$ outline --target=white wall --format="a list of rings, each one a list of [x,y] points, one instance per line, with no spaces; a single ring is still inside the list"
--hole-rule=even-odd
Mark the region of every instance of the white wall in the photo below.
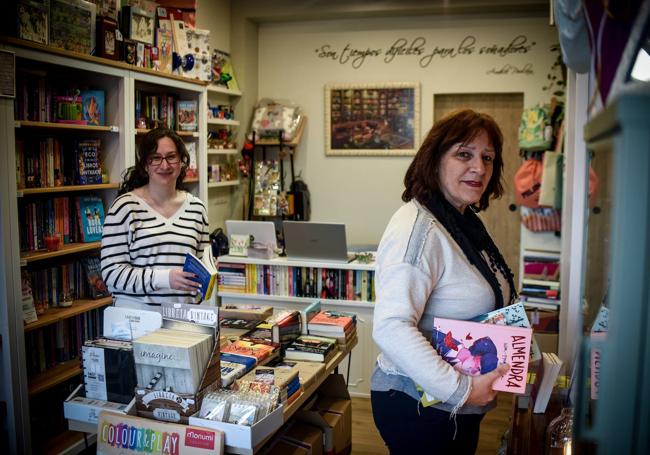
[[[421,136],[425,135],[433,123],[433,95],[455,93],[523,92],[526,106],[548,101],[550,96],[542,90],[549,70],[555,57],[549,50],[550,45],[557,41],[555,29],[548,26],[546,18],[521,18],[492,19],[440,16],[434,17],[344,20],[290,23],[268,23],[259,26],[259,45],[258,96],[290,100],[300,105],[309,121],[296,160],[296,171],[300,170],[311,191],[313,220],[346,222],[349,245],[379,243],[385,226],[393,212],[400,206],[404,174],[412,157],[325,157],[324,138],[324,85],[328,83],[417,82],[421,83]],[[424,38],[423,55],[429,55],[435,47],[455,49],[468,34],[476,38],[473,54],[453,57],[434,57],[427,67],[419,65],[420,56],[410,55],[399,56],[389,63],[384,63],[384,54],[398,38],[405,38],[409,43],[418,37]],[[381,56],[367,58],[357,70],[349,64],[318,57],[320,47],[326,45],[339,52],[348,44],[357,49],[380,49]],[[480,54],[481,47],[494,45],[506,47],[517,35],[525,35],[529,51],[501,56]],[[533,74],[487,74],[490,69],[509,65],[522,69],[528,65]]]

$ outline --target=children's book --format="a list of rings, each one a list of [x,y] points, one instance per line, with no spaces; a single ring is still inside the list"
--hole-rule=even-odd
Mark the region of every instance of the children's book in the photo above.
[[[531,328],[531,326],[523,302],[518,302],[516,303],[478,316],[470,320],[477,322],[505,325],[511,326]],[[532,337],[530,362],[541,360],[542,357],[540,349],[534,337]]]
[[[434,327],[432,335],[432,344],[441,357],[463,374],[474,376],[487,373],[497,368],[499,364],[510,364],[510,369],[506,374],[495,381],[493,385],[494,390],[516,393],[524,393],[526,384],[532,332],[530,328],[519,327],[440,318],[434,318]]]
[[[105,125],[105,92],[102,90],[81,90],[82,106],[82,119],[86,121],[88,125],[102,126]]]
[[[156,39],[159,57],[159,71],[170,74],[172,73],[172,56],[173,38],[171,29],[158,28],[157,31],[157,41]]]
[[[188,179],[197,179],[198,177],[197,152],[196,154],[196,142],[189,141],[185,143],[186,149],[189,155],[189,163],[186,169],[186,173],[185,178]]]
[[[210,298],[212,294],[217,274],[217,265],[212,254],[211,247],[209,244],[204,250],[203,256],[202,260],[192,253],[186,253],[185,262],[182,271],[194,273],[196,276],[195,280],[201,284],[199,291],[202,300],[206,300]]]
[[[196,100],[177,101],[177,130],[192,132],[197,131],[198,125],[198,109]]]
[[[77,211],[77,217],[81,233],[81,238],[84,243],[100,241],[102,237],[102,232],[105,215],[104,212],[103,202],[101,198],[94,196],[81,196],[76,199]]]

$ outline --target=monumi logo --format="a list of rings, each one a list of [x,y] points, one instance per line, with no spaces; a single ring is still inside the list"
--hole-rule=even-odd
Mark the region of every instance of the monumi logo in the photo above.
[[[203,430],[195,428],[187,428],[185,435],[185,445],[188,447],[193,447],[211,450],[214,450],[215,446],[215,432],[208,430]]]

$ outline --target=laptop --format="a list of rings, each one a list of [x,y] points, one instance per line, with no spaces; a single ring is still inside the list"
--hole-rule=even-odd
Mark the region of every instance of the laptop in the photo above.
[[[285,251],[288,260],[346,263],[354,259],[354,255],[348,255],[345,228],[345,223],[331,223],[296,221],[283,221]]]
[[[275,224],[270,221],[257,221],[235,220],[226,220],[225,222],[227,234],[228,236],[235,235],[249,235],[253,237],[252,242],[258,242],[271,247],[275,251],[277,248],[277,241],[275,228]]]

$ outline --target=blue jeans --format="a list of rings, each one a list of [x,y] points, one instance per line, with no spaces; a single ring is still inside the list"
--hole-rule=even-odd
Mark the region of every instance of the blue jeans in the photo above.
[[[383,439],[392,455],[411,454],[451,454],[455,455],[474,454],[477,448],[481,421],[484,414],[457,414],[455,419],[450,419],[450,413],[430,407],[423,407],[412,397],[402,392],[391,390],[386,392],[376,391],[371,391],[371,399],[374,421]]]

